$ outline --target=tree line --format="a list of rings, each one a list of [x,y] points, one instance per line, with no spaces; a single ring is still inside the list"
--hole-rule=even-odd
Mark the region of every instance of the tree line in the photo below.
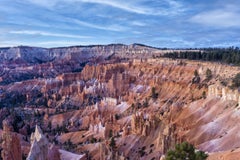
[[[163,57],[171,58],[176,59],[182,59],[197,60],[210,61],[223,63],[236,65],[240,65],[240,49],[237,47],[230,47],[228,48],[207,48],[197,49],[200,51],[192,51],[188,50],[186,51],[182,51],[167,53],[164,54]]]

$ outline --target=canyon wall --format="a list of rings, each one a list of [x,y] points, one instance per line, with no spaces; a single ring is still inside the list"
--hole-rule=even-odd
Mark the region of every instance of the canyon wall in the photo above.
[[[46,49],[46,48],[29,47],[25,46],[16,47],[0,49],[0,53],[1,61],[14,61],[32,63],[40,63],[58,60],[76,60],[79,62],[85,61],[90,59],[91,58],[103,57],[104,58],[114,55],[114,56],[122,58],[122,57],[127,58],[147,57],[151,57],[153,54],[163,52],[167,52],[162,50],[145,46],[135,44],[131,45],[115,44],[111,44],[113,45],[100,45],[84,46],[80,46],[66,47]]]
[[[113,44],[109,45],[102,45],[82,46],[78,46],[55,48],[51,48],[51,49],[23,46],[7,48],[0,48],[0,85],[10,84],[10,83],[23,81],[25,80],[39,78],[52,78],[62,73],[80,72],[86,63],[89,62],[93,64],[99,64],[105,61],[120,62],[118,61],[129,59],[148,59],[154,57],[158,57],[165,53],[169,52],[180,51],[181,50],[164,50],[138,44],[127,45],[119,44]],[[185,50],[186,52],[192,50]]]
[[[220,99],[225,100],[236,101],[239,105],[240,103],[240,92],[239,94],[238,90],[233,90],[228,87],[226,87],[219,85],[210,85],[208,88],[208,95],[209,97],[214,96],[212,97],[222,98]]]
[[[240,102],[238,92],[215,84],[223,79],[228,80],[238,70],[231,66],[224,68],[221,64],[193,61],[162,59],[143,59],[154,54],[160,54],[159,50],[142,46],[108,45],[110,46],[98,46],[59,48],[44,50],[47,62],[25,56],[25,51],[15,49],[16,54],[5,57],[11,65],[0,69],[1,80],[5,81],[10,73],[16,76],[13,71],[39,72],[39,76],[25,80],[11,82],[0,86],[0,107],[16,107],[19,111],[19,121],[14,130],[27,136],[35,124],[40,124],[50,141],[58,143],[58,147],[64,147],[78,154],[85,154],[99,160],[97,149],[103,150],[110,145],[110,138],[115,137],[116,154],[125,157],[140,159],[158,159],[176,144],[185,141],[190,142],[200,149],[211,152],[230,150],[239,146],[237,135],[239,128],[237,124],[239,115],[238,110],[229,100]],[[28,159],[46,159],[50,151],[46,138],[37,128],[31,139],[31,146]],[[213,80],[206,80],[206,71],[209,67],[212,72]],[[199,81],[193,82],[195,71],[199,74]],[[127,58],[136,58],[136,59],[119,61],[118,57]],[[12,59],[15,55],[18,60],[23,57],[23,62]],[[2,55],[6,54],[8,49],[4,49]],[[80,65],[84,61],[90,61],[86,64]],[[141,60],[140,56],[144,55],[149,52]],[[101,149],[98,144],[104,144]],[[228,137],[234,137],[233,141]],[[32,62],[37,63],[32,66]],[[105,58],[109,60],[101,60]]]

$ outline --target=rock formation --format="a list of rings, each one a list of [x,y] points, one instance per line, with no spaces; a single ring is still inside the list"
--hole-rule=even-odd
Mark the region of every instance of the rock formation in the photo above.
[[[110,45],[103,45],[81,46],[66,47],[56,48],[51,48],[51,49],[32,47],[22,46],[18,47],[6,48],[0,49],[0,56],[2,61],[5,60],[17,60],[22,62],[35,63],[39,63],[46,62],[54,60],[72,60],[72,59],[80,61],[87,60],[91,58],[104,57],[108,57],[112,55],[116,56],[117,57],[124,57],[128,58],[139,57],[143,55],[150,57],[154,54],[159,54],[160,52],[162,53],[167,51],[136,44],[130,45],[116,44],[112,44]]]
[[[22,160],[22,155],[20,142],[19,138],[16,133],[12,132],[12,127],[8,120],[5,120],[1,123],[3,123],[2,143],[2,150],[1,155],[3,160]]]
[[[238,90],[233,90],[227,87],[225,87],[221,85],[210,85],[208,88],[208,95],[209,97],[213,96],[214,97],[221,98],[223,100],[227,100],[239,102],[237,103],[240,104],[240,94]]]
[[[138,112],[140,113],[137,113],[132,116],[131,125],[132,133],[138,134],[144,136],[148,136],[152,130],[156,129],[157,125],[156,124],[156,120],[157,120],[154,115],[151,115],[147,113]]]
[[[31,138],[31,148],[27,158],[27,160],[48,160],[48,141],[44,135],[43,134],[39,126],[36,125],[35,131],[36,132],[32,133]]]
[[[240,141],[238,136],[240,128],[238,124],[240,115],[238,104],[240,98],[237,90],[232,90],[217,83],[222,80],[228,80],[239,71],[239,67],[225,66],[216,63],[158,58],[150,59],[153,55],[158,56],[165,52],[171,52],[134,44],[136,45],[79,46],[47,49],[27,47],[20,47],[0,49],[0,107],[6,107],[0,111],[0,119],[12,119],[13,129],[21,137],[21,146],[25,156],[29,152],[28,159],[45,160],[75,157],[86,157],[94,159],[107,159],[114,155],[120,159],[158,159],[170,149],[177,143],[188,141],[199,149],[210,152],[223,152],[215,154],[219,158],[223,153],[232,154],[239,154]],[[17,138],[10,128],[6,130],[6,124],[3,133],[4,144],[8,144],[14,148],[18,145]],[[11,154],[8,145],[3,146],[2,156],[7,157],[17,154],[15,148]],[[116,148],[113,154],[108,147],[111,137],[114,137]],[[206,68],[210,68],[213,74],[212,80],[207,81],[205,77]],[[36,124],[40,124],[47,136],[45,137],[37,125],[30,139],[30,133]],[[193,82],[195,69],[198,71],[198,80]],[[57,145],[49,145],[46,137]],[[14,139],[17,143],[12,143]]]
[[[48,159],[51,160],[61,160],[60,155],[59,148],[53,145],[51,145],[48,151]]]
[[[169,149],[173,149],[177,143],[176,134],[175,132],[176,128],[174,126],[165,124],[165,128],[161,131],[159,133],[158,140],[157,138],[158,142],[157,145],[161,148],[161,152],[164,154],[166,154]]]

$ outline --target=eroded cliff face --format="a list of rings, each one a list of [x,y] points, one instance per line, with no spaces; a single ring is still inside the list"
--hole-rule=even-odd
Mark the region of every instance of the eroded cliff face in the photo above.
[[[215,97],[220,98],[225,101],[234,101],[238,103],[239,106],[240,103],[240,95],[237,89],[234,90],[229,88],[229,87],[224,86],[220,85],[210,85],[208,88],[208,96],[211,97]]]
[[[7,119],[2,122],[3,124],[2,142],[2,145],[1,143],[2,149],[1,156],[3,160],[22,160],[22,155],[20,142],[19,138],[17,134],[13,132],[13,128]]]
[[[224,67],[220,64],[191,61],[163,59],[143,59],[119,60],[123,53],[129,52],[132,58],[148,53],[157,54],[159,50],[139,48],[135,46],[123,46],[113,47],[93,46],[92,48],[86,47],[78,47],[55,49],[49,51],[48,56],[62,59],[57,66],[55,60],[41,64],[36,65],[35,69],[46,74],[50,73],[57,76],[53,76],[31,79],[0,86],[1,105],[6,107],[15,106],[19,117],[17,124],[14,128],[14,132],[21,132],[26,140],[23,144],[31,144],[28,158],[36,156],[41,159],[45,159],[55,151],[49,152],[50,146],[47,142],[56,144],[55,152],[67,153],[64,149],[75,153],[66,156],[79,157],[89,157],[97,159],[105,159],[113,157],[117,159],[160,159],[170,149],[174,147],[176,143],[187,141],[193,144],[198,148],[211,153],[211,157],[220,157],[220,153],[214,152],[229,153],[232,149],[236,155],[235,150],[239,146],[238,139],[239,126],[235,125],[239,120],[238,111],[239,95],[237,91],[233,91],[219,84],[224,80],[229,80],[239,69],[231,66]],[[63,67],[61,72],[61,63],[71,66],[78,64],[70,60],[75,59],[80,62],[84,57],[86,61],[93,60],[76,72],[72,72],[73,67],[66,73],[68,69]],[[31,140],[29,134],[37,123],[42,128],[47,137],[44,137],[38,128]],[[102,56],[120,56],[109,60],[97,59],[98,52]],[[206,69],[212,69],[212,80],[206,79]],[[42,70],[43,64],[48,68],[46,72]],[[7,114],[0,115],[7,115],[12,112],[8,110]],[[64,60],[69,60],[70,64]],[[198,75],[193,74],[197,71]],[[57,67],[59,71],[55,72]]]
[[[104,61],[112,62],[119,62],[120,60],[133,59],[145,59],[154,57],[158,57],[165,53],[173,52],[175,50],[164,50],[150,47],[138,44],[127,45],[119,44],[112,44],[110,45],[103,45],[83,46],[79,46],[56,48],[51,48],[51,49],[32,47],[23,46],[8,48],[0,48],[0,85],[5,85],[10,83],[23,81],[38,78],[52,78],[62,73],[80,72],[87,62],[90,62],[94,64],[98,64]],[[192,50],[186,50],[187,52]]]
[[[54,48],[50,49],[31,47],[26,47],[24,46],[0,49],[0,85],[4,85],[16,82],[37,78],[52,78],[62,73],[66,73],[77,72],[81,71],[85,64],[85,63],[90,61],[94,63],[100,62],[106,59],[111,59],[112,57],[125,58],[129,58],[144,57],[149,58],[155,53],[159,55],[162,51],[157,49],[136,45],[120,45],[92,46],[80,46],[61,48]]]
[[[51,48],[51,49],[32,47],[23,46],[8,48],[0,48],[0,53],[1,61],[12,61],[32,63],[40,63],[47,62],[55,60],[76,60],[79,62],[88,60],[92,58],[96,59],[100,57],[105,58],[110,56],[114,56],[120,58],[148,58],[154,55],[156,56],[168,52],[172,52],[172,50],[162,50],[138,44],[127,45],[121,44],[112,44],[108,45],[103,45],[81,46],[64,47],[56,48]]]
[[[171,116],[169,113],[172,108],[176,107],[177,109],[183,107],[185,103],[189,103],[197,99],[202,99],[202,94],[207,88],[200,84],[193,84],[194,72],[199,67],[196,65],[182,65],[178,62],[163,60],[157,61],[151,60],[147,61],[135,60],[134,61],[117,63],[104,63],[96,65],[86,65],[82,71],[78,73],[65,73],[60,75],[55,78],[30,80],[2,87],[2,95],[6,98],[6,93],[18,93],[17,99],[21,96],[26,110],[33,109],[36,115],[49,112],[50,116],[45,116],[45,128],[50,122],[56,131],[58,126],[66,126],[69,131],[87,130],[76,143],[90,143],[92,138],[100,139],[105,141],[112,136],[122,135],[122,140],[119,138],[119,143],[125,142],[127,146],[133,146],[126,149],[120,147],[118,153],[122,152],[124,157],[139,156],[139,152],[127,152],[127,149],[139,150],[135,147],[147,144],[155,144],[155,148],[152,148],[151,155],[153,158],[156,153],[166,153],[166,150],[173,146],[176,142],[175,138],[177,130],[170,124]],[[58,140],[65,144],[69,135],[68,133],[64,139],[64,131],[56,133],[62,134]],[[132,143],[133,145],[127,144],[132,141],[123,142],[129,138],[134,137],[141,141]],[[151,91],[154,87],[158,96],[153,99]],[[151,137],[148,142],[141,142],[144,137]],[[80,147],[77,151],[85,152],[86,149]],[[167,115],[167,120],[163,120],[162,115]],[[70,141],[75,144],[74,138]],[[48,106],[48,110],[44,109]],[[91,153],[92,157],[95,154]],[[17,96],[12,94],[11,96]],[[134,107],[131,107],[132,103]]]

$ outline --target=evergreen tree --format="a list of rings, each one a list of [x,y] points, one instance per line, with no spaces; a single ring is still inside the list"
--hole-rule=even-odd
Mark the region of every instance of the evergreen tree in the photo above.
[[[163,57],[173,58],[174,59],[178,58],[183,59],[195,60],[212,61],[224,63],[238,65],[240,65],[240,51],[238,47],[234,48],[235,47],[231,47],[227,48],[201,48],[200,47],[199,52],[195,51],[191,51],[190,49],[184,52],[173,52],[164,54]]]
[[[197,77],[199,77],[198,71],[196,69],[194,72],[194,76]]]
[[[192,145],[187,142],[182,142],[184,143],[178,144],[176,145],[174,150],[170,150],[168,151],[166,156],[166,160],[206,160],[208,156],[207,154],[202,151],[196,151],[193,145]]]
[[[235,88],[240,87],[240,73],[236,74],[235,76],[232,80],[232,88]]]
[[[158,97],[158,93],[156,93],[156,88],[154,87],[152,87],[151,92],[151,96],[153,99],[157,99]]]
[[[212,78],[212,71],[208,68],[206,71],[206,79],[209,80]]]
[[[113,151],[116,147],[116,143],[114,137],[112,137],[110,141],[110,146]]]

